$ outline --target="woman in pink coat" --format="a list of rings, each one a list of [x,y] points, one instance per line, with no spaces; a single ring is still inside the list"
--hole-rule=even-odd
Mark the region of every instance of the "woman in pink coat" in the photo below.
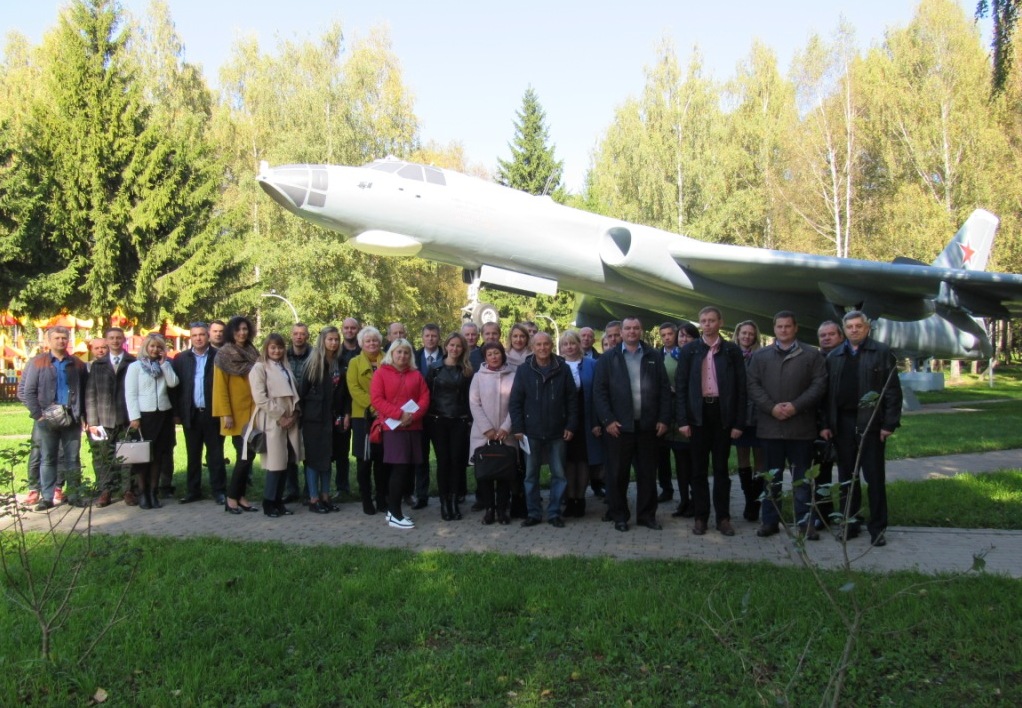
[[[423,463],[422,422],[428,410],[430,401],[428,388],[425,381],[414,364],[414,352],[408,339],[398,339],[392,343],[379,369],[372,378],[370,390],[371,405],[377,412],[378,419],[398,421],[393,429],[385,421],[383,431],[383,463],[390,466],[387,522],[391,527],[403,529],[415,528],[412,519],[403,515],[401,505],[404,484],[415,465]]]
[[[507,361],[505,350],[499,342],[487,342],[481,349],[483,361],[479,371],[473,376],[469,391],[469,404],[473,419],[470,437],[470,451],[474,452],[479,447],[494,441],[517,448],[517,440],[510,434],[511,428],[509,405],[511,389],[514,380],[515,370]],[[496,518],[502,526],[509,524],[510,482],[505,481],[478,483],[476,494],[486,511],[482,523],[486,525],[492,524]]]

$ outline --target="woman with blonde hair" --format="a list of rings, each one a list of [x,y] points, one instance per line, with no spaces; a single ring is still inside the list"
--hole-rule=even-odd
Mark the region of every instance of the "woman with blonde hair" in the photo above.
[[[142,509],[161,508],[158,487],[161,464],[164,458],[172,453],[175,433],[175,429],[169,389],[178,386],[179,380],[166,354],[166,344],[163,336],[157,333],[150,333],[145,337],[139,351],[139,358],[128,366],[125,376],[125,397],[131,428],[139,431],[144,440],[150,441],[150,462],[132,465],[141,495],[138,506]]]
[[[442,361],[431,368],[427,375],[427,384],[430,395],[430,407],[425,423],[426,431],[435,451],[438,490],[441,502],[441,518],[445,521],[462,519],[456,492],[466,473],[471,415],[469,407],[469,389],[473,374],[473,368],[469,360],[467,342],[460,332],[452,332],[445,340],[442,348],[446,355]]]
[[[383,462],[390,467],[387,522],[392,527],[402,529],[415,528],[412,519],[404,516],[401,506],[404,485],[416,464],[423,464],[422,423],[430,404],[430,395],[424,379],[414,364],[414,349],[407,339],[401,338],[393,341],[371,383],[371,405],[385,421],[382,434]]]
[[[322,514],[340,510],[330,499],[329,490],[333,453],[336,390],[340,382],[340,333],[337,327],[329,326],[322,329],[304,370],[299,390],[302,407],[301,431],[305,452],[305,470],[309,501],[309,511]]]
[[[531,336],[528,328],[522,323],[517,323],[511,326],[508,336],[508,343],[506,351],[507,363],[513,367],[516,368],[524,364],[525,360],[531,352],[530,347]]]
[[[754,403],[749,399],[746,419],[747,423],[743,430],[742,436],[733,442],[736,448],[739,478],[745,501],[743,516],[747,521],[755,521],[759,519],[760,501],[764,486],[763,478],[758,475],[765,471],[765,455],[760,454],[761,445],[756,432]],[[753,354],[761,347],[760,329],[751,319],[738,324],[735,329],[735,341],[740,347],[747,368]]]
[[[250,320],[242,316],[235,316],[229,320],[224,331],[224,343],[217,351],[214,361],[212,415],[220,419],[221,436],[231,436],[236,454],[236,460],[228,486],[225,511],[232,514],[240,514],[244,511],[259,511],[251,505],[245,496],[253,455],[245,449],[242,433],[255,408],[248,376],[259,357],[259,352],[252,343],[255,336],[255,329]]]
[[[386,511],[387,478],[383,458],[382,445],[370,443],[368,436],[371,424],[376,415],[372,405],[370,392],[372,380],[382,361],[382,335],[375,327],[366,326],[359,331],[356,340],[362,351],[349,362],[346,377],[351,404],[352,453],[357,460],[356,467],[358,485],[365,515],[374,515],[377,510]],[[373,481],[376,488],[376,504],[373,500]]]
[[[573,437],[566,445],[565,475],[567,483],[562,517],[584,517],[586,510],[586,490],[589,483],[591,468],[601,466],[603,462],[602,430],[593,407],[593,386],[596,364],[596,359],[584,357],[581,340],[577,332],[570,329],[561,335],[558,344],[559,351],[568,366],[576,385],[580,411],[578,426]]]
[[[297,385],[286,358],[286,344],[281,334],[271,333],[264,342],[259,359],[252,367],[249,377],[255,409],[253,424],[256,429],[263,431],[266,443],[266,450],[260,454],[265,476],[263,496],[263,510],[265,515],[274,518],[292,513],[284,507],[282,500],[287,467],[303,457],[302,442],[299,425],[299,413]]]

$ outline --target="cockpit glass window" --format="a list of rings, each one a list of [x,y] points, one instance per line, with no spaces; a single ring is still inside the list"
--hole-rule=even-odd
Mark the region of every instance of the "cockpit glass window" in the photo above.
[[[416,164],[407,164],[398,171],[398,175],[403,178],[420,181],[424,181],[422,170],[422,167]]]
[[[427,182],[432,184],[445,185],[446,183],[443,173],[439,169],[428,167],[424,167]]]
[[[391,161],[376,161],[366,166],[372,169],[390,173],[395,172],[405,165],[404,163]]]

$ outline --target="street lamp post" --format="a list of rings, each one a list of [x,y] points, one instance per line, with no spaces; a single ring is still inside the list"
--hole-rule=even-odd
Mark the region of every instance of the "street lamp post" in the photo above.
[[[554,342],[554,347],[555,351],[559,354],[559,344],[560,334],[559,327],[555,320],[551,317],[547,315],[541,314],[537,314],[534,316],[542,318],[549,321],[553,326],[555,331]]]
[[[276,298],[284,302],[290,309],[293,315],[295,324],[299,322],[298,314],[293,304],[285,297],[277,293],[275,289],[271,289],[269,293],[264,293],[260,296],[266,298]]]

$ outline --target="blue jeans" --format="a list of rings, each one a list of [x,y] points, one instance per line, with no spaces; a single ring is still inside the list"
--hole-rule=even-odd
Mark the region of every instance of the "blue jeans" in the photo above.
[[[549,519],[561,517],[561,502],[567,483],[564,469],[566,450],[565,441],[561,438],[550,440],[537,440],[529,437],[531,454],[526,455],[526,463],[525,490],[528,515],[532,518],[543,519],[539,479],[544,453],[548,453],[548,464],[551,475],[548,509]]]
[[[804,479],[805,473],[811,464],[813,440],[760,439],[765,453],[767,469],[774,473],[773,481],[765,485],[767,493],[762,505],[762,523],[767,526],[779,524],[780,519],[780,494],[784,468],[790,464],[792,476],[795,519],[796,525],[804,528],[811,520],[810,487],[807,483],[793,484]]]
[[[329,496],[330,480],[330,467],[321,472],[316,470],[305,464],[305,475],[309,499],[316,499]]]
[[[80,458],[80,450],[82,430],[78,421],[66,428],[54,431],[46,425],[38,422],[33,426],[33,444],[39,447],[41,460],[40,465],[40,493],[42,499],[52,503],[58,475],[58,451],[62,453],[63,469],[63,478],[67,480],[79,480],[81,467]]]

